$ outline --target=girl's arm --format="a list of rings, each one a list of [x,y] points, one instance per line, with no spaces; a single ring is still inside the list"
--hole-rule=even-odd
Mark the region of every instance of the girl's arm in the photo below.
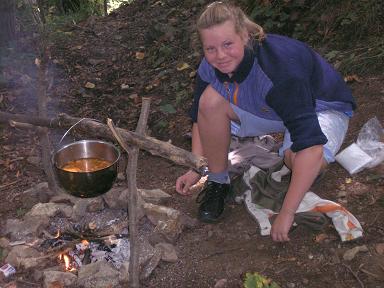
[[[323,145],[316,145],[302,150],[293,155],[291,165],[292,175],[290,184],[281,209],[272,226],[271,235],[274,241],[289,241],[288,233],[291,227],[295,213],[306,192],[308,192],[315,179],[319,173],[323,164]]]

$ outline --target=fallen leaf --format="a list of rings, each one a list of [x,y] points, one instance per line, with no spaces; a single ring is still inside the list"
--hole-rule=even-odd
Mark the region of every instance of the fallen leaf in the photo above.
[[[346,178],[345,181],[346,184],[348,184],[352,183],[352,179],[350,178]]]
[[[323,233],[316,235],[316,237],[314,239],[315,242],[317,243],[321,243],[326,239],[328,238],[328,235],[324,233]]]
[[[130,86],[127,84],[121,84],[121,89],[124,90],[129,88]]]
[[[176,68],[178,71],[182,71],[189,68],[190,67],[189,64],[188,64],[184,62],[183,63],[179,63]]]
[[[344,77],[344,81],[347,82],[347,83],[356,81],[357,82],[361,82],[359,83],[364,82],[355,74],[351,75],[348,75]]]
[[[194,78],[196,75],[196,71],[193,71],[189,73],[189,77],[192,78]]]
[[[145,89],[147,92],[153,89],[153,85],[149,84],[151,85],[147,85],[145,88]]]
[[[41,60],[39,58],[35,58],[35,64],[36,66],[40,66],[41,64]]]
[[[378,254],[380,255],[384,255],[384,243],[379,243],[375,245],[375,249]]]
[[[145,55],[144,52],[136,52],[135,56],[137,60],[138,59],[140,60],[144,59]]]
[[[88,82],[85,84],[85,88],[87,88],[91,89],[95,88],[95,84],[91,83],[92,82]]]

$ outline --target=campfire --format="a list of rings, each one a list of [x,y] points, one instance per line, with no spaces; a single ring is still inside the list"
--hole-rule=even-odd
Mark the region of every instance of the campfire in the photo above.
[[[91,241],[84,239],[78,240],[75,236],[68,234],[61,234],[60,230],[55,238],[45,240],[40,246],[46,249],[53,249],[64,248],[64,252],[60,253],[58,257],[58,261],[65,269],[65,271],[71,272],[76,271],[84,265],[85,265],[99,261],[105,260],[113,265],[116,269],[120,269],[124,262],[129,260],[130,248],[127,234],[112,235],[107,237],[96,238]]]
[[[53,195],[48,203],[36,203],[28,213],[21,219],[8,219],[6,225],[4,233],[9,240],[5,248],[9,252],[4,261],[15,268],[17,272],[24,269],[29,269],[42,271],[42,279],[47,287],[54,282],[58,282],[65,286],[70,284],[79,287],[95,287],[100,283],[106,283],[112,287],[120,287],[129,281],[129,263],[131,254],[131,247],[129,239],[127,204],[125,199],[128,190],[123,187],[114,187],[111,191],[99,197],[85,199],[74,197],[68,194]],[[193,227],[197,221],[178,211],[162,205],[171,196],[158,189],[154,190],[139,190],[140,199],[138,213],[140,221],[140,228],[138,236],[140,279],[148,278],[161,261],[172,262],[178,261],[174,244],[184,227]],[[47,183],[41,183],[24,192],[25,197],[31,199],[39,199],[38,193],[47,193]]]

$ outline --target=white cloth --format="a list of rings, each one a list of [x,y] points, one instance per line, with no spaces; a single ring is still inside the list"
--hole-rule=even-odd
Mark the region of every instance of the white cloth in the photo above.
[[[337,230],[342,241],[347,241],[362,237],[363,233],[363,230],[358,220],[345,208],[341,205],[335,202],[321,198],[313,192],[309,191],[304,196],[296,212],[296,213],[312,211],[313,212],[320,212],[330,217],[336,230]],[[269,209],[266,209],[252,202],[252,193],[250,188],[244,192],[243,199],[245,205],[248,211],[259,224],[261,235],[270,235],[271,226],[270,217],[277,213]],[[249,170],[245,172],[243,178],[247,186],[250,187],[249,181],[260,169],[254,166],[252,166]],[[290,172],[284,167],[279,171],[275,172],[276,179],[274,180],[279,181],[278,179]]]

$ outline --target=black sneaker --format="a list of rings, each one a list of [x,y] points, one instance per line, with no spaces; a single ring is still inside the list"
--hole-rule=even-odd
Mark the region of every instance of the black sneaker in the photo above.
[[[199,220],[203,222],[213,223],[218,221],[223,212],[226,199],[230,194],[230,184],[222,184],[212,181],[208,181],[206,187],[201,191],[196,200],[196,202],[201,204],[199,208],[198,215]]]

